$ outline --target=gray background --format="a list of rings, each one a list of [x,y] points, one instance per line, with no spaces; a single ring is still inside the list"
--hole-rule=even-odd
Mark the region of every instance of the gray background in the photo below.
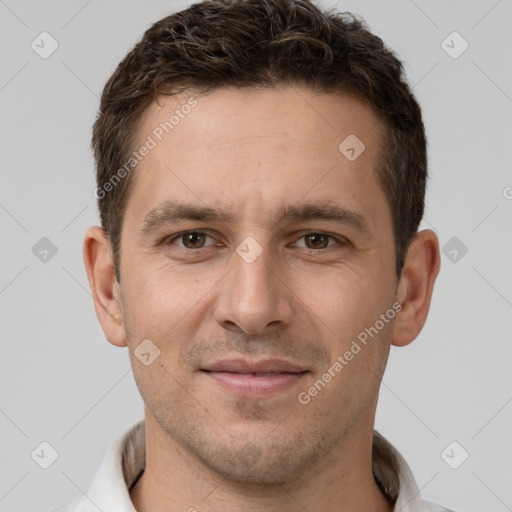
[[[97,222],[94,196],[93,164],[89,148],[90,134],[102,87],[122,57],[151,23],[190,2],[117,0],[30,1],[0,0],[0,23],[2,62],[0,69],[1,151],[0,225],[2,241],[0,261],[0,447],[0,510],[45,510],[57,506],[85,492],[110,442],[143,415],[142,403],[133,380],[126,349],[116,349],[106,341],[96,319],[82,261],[81,248],[85,228]],[[424,497],[459,511],[512,511],[512,453],[511,314],[512,310],[511,229],[512,195],[511,152],[512,74],[510,65],[512,1],[366,1],[318,2],[362,14],[373,30],[400,54],[423,110],[429,137],[431,179],[424,227],[435,229],[443,247],[454,237],[458,239],[446,248],[427,326],[410,347],[393,349],[382,387],[376,427],[399,448],[412,468]],[[45,440],[57,450],[59,457],[47,470],[40,468],[30,455]],[[42,59],[30,46],[46,30],[60,45],[48,59]],[[452,465],[460,461],[463,448],[470,456],[458,469],[452,469],[440,454],[454,440],[461,446],[448,451]],[[36,244],[46,236],[58,250],[44,262]],[[455,59],[463,44],[453,33],[456,30],[470,47]],[[468,249],[462,257],[461,243]]]

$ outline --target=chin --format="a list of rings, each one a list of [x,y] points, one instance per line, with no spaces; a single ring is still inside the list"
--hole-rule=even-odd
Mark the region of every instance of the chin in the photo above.
[[[191,447],[193,452],[202,462],[206,466],[221,477],[234,483],[257,487],[262,486],[280,486],[291,483],[313,467],[318,460],[329,452],[331,447],[326,444],[323,439],[306,444],[297,435],[280,440],[276,439],[270,441],[268,437],[258,441],[231,441],[224,445],[220,443],[209,443],[200,447]]]

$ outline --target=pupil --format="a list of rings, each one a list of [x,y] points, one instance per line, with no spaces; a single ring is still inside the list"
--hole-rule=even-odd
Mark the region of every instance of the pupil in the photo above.
[[[195,232],[189,234],[186,238],[186,243],[185,245],[191,246],[195,247],[199,245],[200,247],[202,240],[202,234]]]
[[[311,240],[313,246],[316,247],[320,245],[325,245],[325,236],[321,234],[316,234],[314,235],[309,235],[308,238],[310,242]]]

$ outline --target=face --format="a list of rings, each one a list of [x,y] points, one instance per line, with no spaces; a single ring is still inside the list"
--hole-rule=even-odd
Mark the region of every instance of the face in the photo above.
[[[141,144],[150,136],[157,143],[140,162],[127,204],[121,243],[120,290],[123,318],[135,377],[150,417],[166,435],[170,444],[179,445],[216,473],[246,482],[284,483],[307,469],[322,457],[335,452],[346,438],[361,428],[372,428],[380,379],[386,363],[394,321],[391,311],[396,294],[395,256],[390,209],[375,173],[384,128],[371,109],[353,98],[288,87],[243,91],[223,89],[196,98],[196,106],[179,110],[192,94],[162,99],[148,110],[140,130]],[[353,133],[366,147],[358,157],[360,146],[340,152],[340,143]],[[177,110],[182,112],[169,134],[158,130]],[[161,353],[147,366],[134,355],[143,339],[147,362]]]

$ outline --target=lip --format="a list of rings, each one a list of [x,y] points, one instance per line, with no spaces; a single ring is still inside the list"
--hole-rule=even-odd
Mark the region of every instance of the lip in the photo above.
[[[257,361],[250,361],[243,359],[230,359],[218,361],[207,365],[201,370],[213,372],[226,372],[242,374],[263,373],[299,373],[305,371],[305,369],[299,365],[280,359],[268,359]]]
[[[238,395],[249,395],[262,396],[276,393],[292,386],[305,376],[309,371],[297,364],[278,359],[269,359],[255,362],[242,359],[234,359],[215,362],[200,369],[205,375],[224,388]]]

